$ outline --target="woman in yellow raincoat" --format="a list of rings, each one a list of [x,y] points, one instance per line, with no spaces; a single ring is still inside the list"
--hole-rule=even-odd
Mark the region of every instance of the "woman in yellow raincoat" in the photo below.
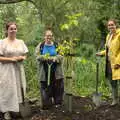
[[[120,29],[118,28],[117,28],[115,20],[109,20],[107,24],[107,25],[109,32],[106,38],[105,50],[96,54],[96,55],[101,56],[105,55],[106,57],[106,78],[108,78],[111,84],[112,90],[112,98],[113,100],[111,105],[114,105],[118,103],[118,80],[120,80]]]

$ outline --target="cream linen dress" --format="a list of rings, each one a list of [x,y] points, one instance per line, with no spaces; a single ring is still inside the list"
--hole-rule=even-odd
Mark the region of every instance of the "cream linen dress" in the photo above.
[[[26,83],[25,74],[23,66],[23,64],[19,62],[7,63],[0,62],[0,110],[1,112],[5,112],[10,111],[19,112],[19,103],[23,102],[22,101],[21,92],[21,84],[20,84],[21,82],[24,90],[24,95],[26,91]],[[14,46],[13,48],[12,44],[7,43],[5,40],[0,40],[0,56],[10,57],[14,56],[25,55],[28,51],[28,49],[22,40],[16,40],[16,47]],[[19,81],[21,80],[22,82]]]

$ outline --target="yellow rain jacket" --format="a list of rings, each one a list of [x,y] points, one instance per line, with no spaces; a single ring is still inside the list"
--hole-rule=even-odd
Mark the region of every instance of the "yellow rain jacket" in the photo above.
[[[120,68],[116,69],[113,67],[117,64],[119,64],[120,66],[120,29],[117,29],[115,34],[113,36],[110,42],[109,47],[109,52],[108,56],[109,54],[109,59],[111,64],[112,72],[112,80],[120,80]],[[110,34],[108,34],[106,38],[106,43],[107,43],[110,37]],[[102,55],[106,55],[106,50],[103,51],[99,53]]]

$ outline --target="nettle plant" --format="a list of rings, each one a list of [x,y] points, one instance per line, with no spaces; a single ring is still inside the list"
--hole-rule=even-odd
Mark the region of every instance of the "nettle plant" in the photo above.
[[[48,54],[47,52],[44,56],[44,60],[45,58],[47,60],[50,56],[49,52]]]
[[[58,45],[57,52],[59,52],[60,55],[69,55],[73,53],[73,48],[75,45],[76,44],[72,41],[68,41],[64,40],[63,43]]]
[[[58,45],[57,51],[60,53],[58,54],[64,55],[68,55],[73,53],[74,49],[74,47],[79,39],[78,39],[74,37],[76,35],[73,33],[73,29],[78,27],[79,21],[78,22],[78,17],[79,17],[83,14],[79,13],[76,13],[78,14],[70,15],[65,15],[68,21],[65,23],[60,25],[60,27],[61,31],[65,32],[65,37],[67,35],[68,37],[68,39],[63,41],[63,43]],[[67,32],[68,34],[66,34]]]

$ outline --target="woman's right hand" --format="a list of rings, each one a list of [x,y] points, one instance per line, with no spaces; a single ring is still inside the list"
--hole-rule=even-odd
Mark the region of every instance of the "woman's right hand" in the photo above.
[[[99,52],[95,54],[97,55],[95,56],[102,56],[100,52]]]
[[[13,62],[17,62],[16,58],[15,57],[11,57],[9,60]]]
[[[26,59],[26,56],[15,56],[17,57],[12,57],[12,61],[22,61]]]

